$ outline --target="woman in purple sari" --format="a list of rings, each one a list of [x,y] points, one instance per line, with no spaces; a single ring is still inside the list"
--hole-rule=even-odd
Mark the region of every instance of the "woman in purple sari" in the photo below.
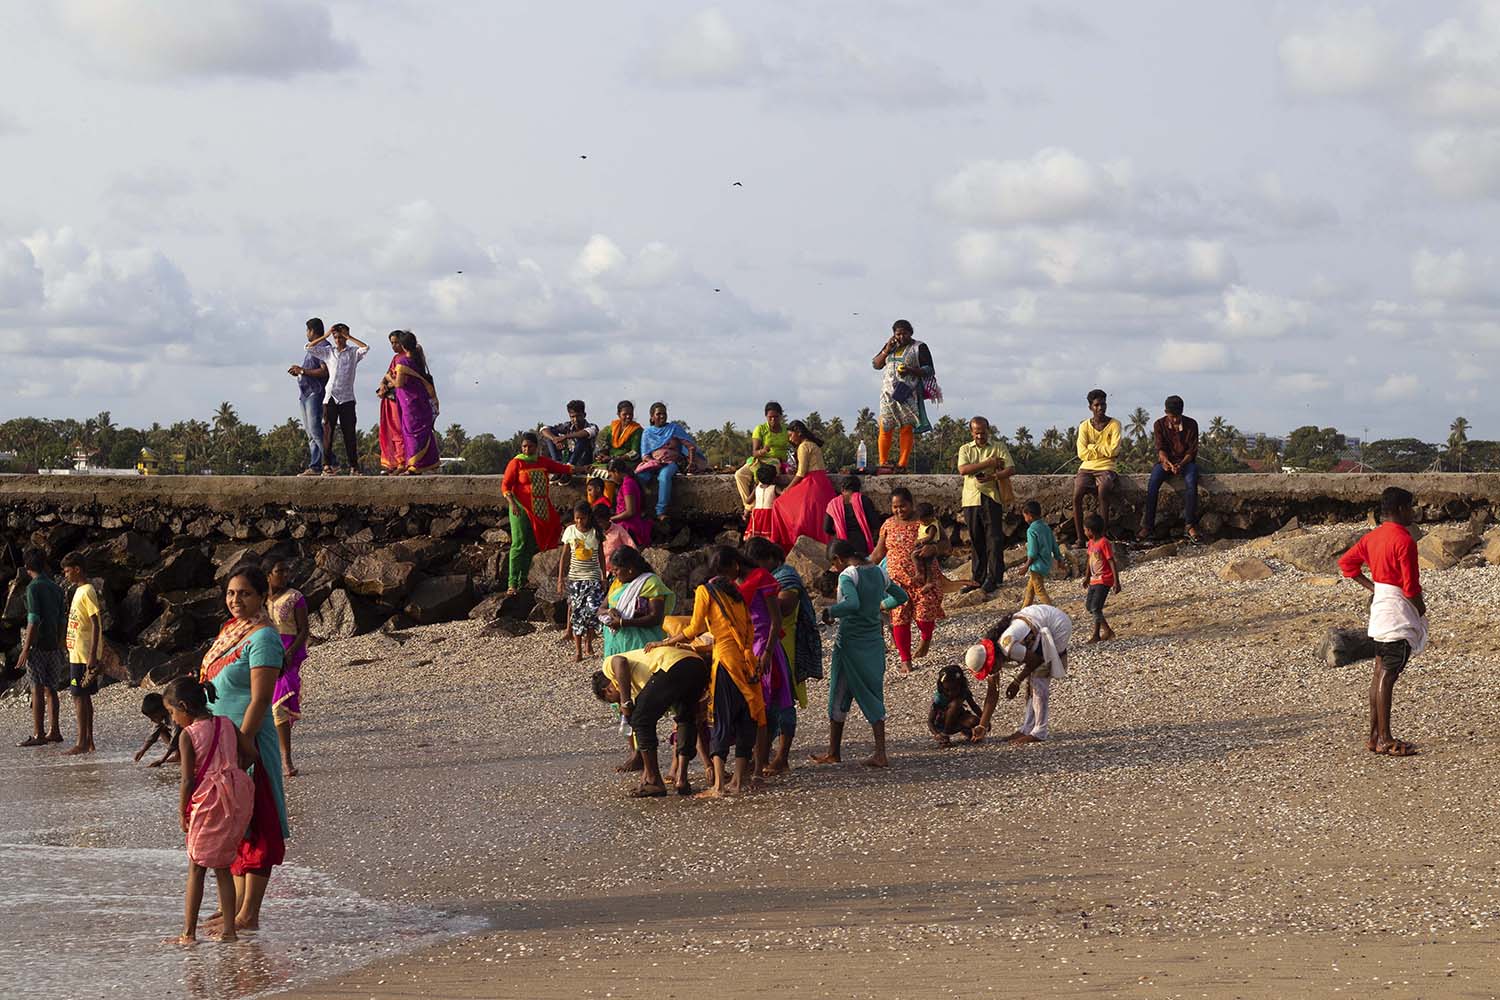
[[[434,430],[434,423],[439,410],[437,396],[423,351],[414,335],[409,331],[395,331],[392,336],[397,337],[403,352],[396,360],[391,372],[396,401],[400,408],[405,464],[399,474],[414,475],[435,471],[440,465],[439,445]]]

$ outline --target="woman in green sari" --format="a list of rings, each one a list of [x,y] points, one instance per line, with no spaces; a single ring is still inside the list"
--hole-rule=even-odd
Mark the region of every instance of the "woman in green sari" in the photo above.
[[[642,649],[649,643],[664,640],[667,636],[662,624],[666,615],[671,613],[675,605],[675,594],[653,571],[639,551],[633,548],[624,547],[616,551],[612,559],[613,581],[606,596],[606,608],[599,613],[604,625],[604,658]]]

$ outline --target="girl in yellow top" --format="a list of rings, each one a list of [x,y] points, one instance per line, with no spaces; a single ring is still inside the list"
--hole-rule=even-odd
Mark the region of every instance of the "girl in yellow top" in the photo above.
[[[711,725],[710,751],[714,773],[714,785],[698,795],[709,798],[738,794],[743,791],[759,729],[766,726],[766,712],[760,677],[764,664],[753,655],[753,634],[748,609],[735,581],[743,569],[752,568],[738,550],[725,545],[716,549],[711,567],[715,575],[696,589],[692,619],[684,631],[663,641],[645,646],[648,651],[660,645],[687,646],[707,631],[714,639],[713,662],[708,689],[709,717]],[[736,757],[733,778],[725,782],[725,761],[732,745]]]

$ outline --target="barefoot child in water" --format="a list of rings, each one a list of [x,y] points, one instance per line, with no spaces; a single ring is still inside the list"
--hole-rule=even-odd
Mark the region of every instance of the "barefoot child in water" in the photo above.
[[[143,715],[155,724],[153,731],[141,748],[134,756],[134,761],[139,762],[149,749],[159,741],[163,741],[167,749],[164,755],[147,766],[158,767],[177,758],[177,741],[180,731],[173,726],[170,713],[166,707],[162,695],[152,692],[144,696],[141,709]]]
[[[949,746],[953,735],[961,735],[972,741],[974,727],[979,724],[981,710],[973,695],[963,668],[957,665],[948,665],[938,673],[936,688],[929,716],[929,729],[939,746]]]
[[[181,944],[194,943],[207,870],[213,868],[218,888],[220,913],[236,913],[235,885],[230,866],[236,858],[253,810],[253,787],[249,775],[238,766],[238,732],[230,718],[212,715],[207,702],[216,696],[212,683],[203,684],[191,675],[178,678],[168,686],[164,700],[175,723],[180,727],[179,750],[182,760],[179,803],[180,823],[186,839],[189,867],[185,898],[185,926],[182,935],[169,941]],[[230,941],[238,939],[234,920],[219,921],[219,940]]]
[[[1427,641],[1427,611],[1420,581],[1417,547],[1408,529],[1414,518],[1414,496],[1403,488],[1391,487],[1384,490],[1381,499],[1381,525],[1363,537],[1338,560],[1341,573],[1372,593],[1367,634],[1376,642],[1377,652],[1369,695],[1370,725],[1367,747],[1372,752],[1404,757],[1417,753],[1415,745],[1393,737],[1390,720],[1394,687],[1411,656],[1423,650]],[[1370,566],[1371,578],[1363,574],[1365,565]]]
[[[1103,518],[1096,513],[1088,516],[1083,523],[1088,541],[1087,549],[1090,573],[1086,590],[1086,608],[1094,617],[1094,630],[1088,644],[1115,638],[1115,634],[1104,615],[1105,603],[1110,592],[1118,594],[1121,590],[1120,575],[1111,544],[1105,536],[1105,524]]]
[[[594,642],[599,633],[598,613],[604,599],[605,562],[602,541],[595,525],[594,510],[585,502],[580,502],[573,508],[573,522],[562,533],[562,555],[559,562],[557,590],[567,595],[571,630],[575,644],[575,662],[581,662],[586,653],[591,659],[594,655]]]
[[[885,707],[883,691],[886,652],[881,613],[909,600],[906,591],[891,580],[880,566],[870,564],[861,547],[848,540],[838,540],[833,547],[834,566],[839,569],[837,602],[823,611],[824,624],[838,622],[828,675],[829,751],[811,758],[815,764],[841,763],[841,742],[849,709],[856,702],[873,730],[874,754],[864,762],[871,767],[888,767],[885,739]]]
[[[291,736],[293,723],[300,719],[300,668],[306,659],[309,634],[308,607],[304,595],[289,586],[291,567],[284,559],[272,565],[267,577],[270,589],[267,609],[271,620],[280,634],[284,649],[284,665],[273,692],[272,705],[273,719],[281,746],[284,776],[291,777],[300,774],[293,763]]]

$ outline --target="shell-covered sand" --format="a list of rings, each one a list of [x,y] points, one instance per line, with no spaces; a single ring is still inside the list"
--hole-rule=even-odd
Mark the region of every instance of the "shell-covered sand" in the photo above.
[[[1054,684],[1050,743],[935,747],[924,728],[936,673],[1020,596],[1015,576],[994,603],[949,614],[920,672],[887,676],[891,769],[862,768],[870,731],[854,713],[841,767],[812,767],[806,753],[826,747],[826,688],[815,682],[800,724],[792,774],[739,801],[631,800],[612,714],[588,690],[594,662],[574,664],[570,637],[485,638],[471,622],[371,635],[314,649],[304,669],[304,719],[295,730],[301,776],[291,780],[292,858],[372,895],[483,916],[492,930],[303,991],[302,996],[646,997],[788,993],[795,996],[1333,996],[1493,996],[1500,981],[1500,841],[1495,820],[1500,769],[1500,684],[1495,671],[1500,567],[1424,573],[1433,639],[1396,687],[1395,730],[1422,752],[1399,760],[1366,751],[1368,662],[1331,670],[1312,655],[1327,626],[1363,626],[1366,594],[1351,584],[1278,564],[1268,580],[1226,584],[1217,571],[1245,551],[1205,551],[1128,568],[1108,611],[1120,639],[1089,647],[1080,580],[1053,582],[1053,597],[1076,617],[1070,679]],[[101,738],[133,732],[137,693],[112,688],[101,699]],[[1002,735],[1020,718],[1021,702],[1001,702],[994,728]]]

